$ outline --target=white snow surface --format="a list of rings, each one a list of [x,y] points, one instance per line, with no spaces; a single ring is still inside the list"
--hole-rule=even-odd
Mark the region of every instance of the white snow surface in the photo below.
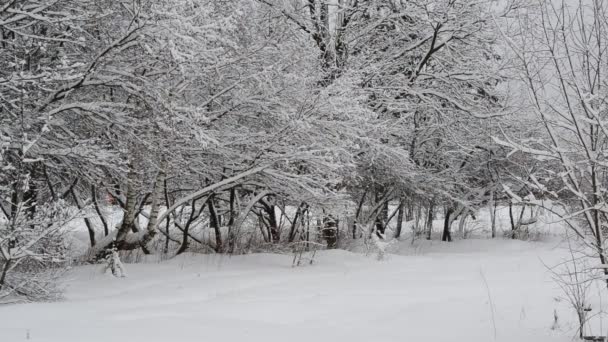
[[[567,253],[555,242],[526,242],[502,239],[460,240],[450,243],[419,241],[413,247],[408,240],[400,242],[394,249],[397,254],[388,254],[385,260],[377,261],[375,256],[336,250],[318,252],[314,264],[293,268],[291,255],[259,254],[232,256],[186,254],[169,260],[126,265],[128,278],[116,278],[102,273],[103,265],[75,267],[66,278],[66,299],[62,302],[0,306],[0,341],[106,342],[203,341],[400,341],[455,341],[480,342],[495,341],[548,342],[571,341],[575,331],[575,318],[565,302],[556,300],[562,293],[553,281],[545,265],[557,264]],[[552,329],[555,309],[558,315],[559,328]]]

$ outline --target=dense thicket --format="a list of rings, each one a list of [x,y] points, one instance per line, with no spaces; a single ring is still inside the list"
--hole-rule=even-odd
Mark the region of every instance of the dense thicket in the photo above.
[[[444,217],[443,240],[452,241],[452,223],[475,215],[481,206],[521,202],[526,195],[547,196],[534,185],[542,184],[551,189],[559,185],[532,177],[538,161],[526,153],[508,153],[518,139],[530,138],[533,121],[524,115],[513,116],[512,83],[512,52],[503,43],[502,24],[521,8],[512,4],[501,7],[470,0],[306,0],[162,1],[7,0],[0,5],[0,253],[0,291],[30,295],[19,281],[35,260],[42,273],[52,274],[66,262],[65,224],[80,219],[88,229],[89,260],[104,256],[110,248],[148,253],[180,253],[195,248],[222,253],[238,253],[256,248],[316,242],[334,248],[344,239],[384,238],[391,219],[398,218],[391,235],[399,238],[405,222],[413,222],[414,233],[431,238],[433,218]],[[513,237],[525,222],[513,220]],[[555,164],[541,166],[546,170],[560,167]]]

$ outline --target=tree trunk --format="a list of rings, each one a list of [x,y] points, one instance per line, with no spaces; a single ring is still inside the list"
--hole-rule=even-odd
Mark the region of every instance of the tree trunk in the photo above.
[[[272,204],[263,199],[260,202],[263,206],[268,217],[268,222],[267,226],[268,226],[270,242],[274,243],[280,241],[280,234],[276,217],[275,209],[275,205]]]
[[[322,234],[327,243],[327,248],[332,249],[336,247],[337,243],[337,222],[335,218],[331,215],[325,215],[323,219]]]
[[[236,219],[238,215],[237,209],[237,203],[236,203],[238,196],[236,188],[233,187],[230,191],[229,208],[230,210],[228,224],[228,253],[233,253],[234,252],[236,236],[235,225]]]
[[[405,221],[408,222],[413,220],[414,216],[414,209],[413,202],[410,198],[410,200],[406,201],[405,208],[404,207],[405,213]]]
[[[513,207],[512,202],[509,202],[509,215],[511,227],[511,231],[512,239],[515,239],[516,237],[516,230],[513,213]]]
[[[362,208],[367,194],[367,190],[365,190],[358,204],[355,215],[352,228],[352,233],[353,239],[357,239],[357,230],[358,220],[361,214]]]
[[[452,207],[448,207],[448,208],[445,214],[444,227],[442,237],[442,241],[446,241],[451,242],[452,240],[450,228],[451,228],[451,223],[453,222],[451,219],[451,215],[455,214],[454,213],[454,209]]]
[[[490,193],[490,197],[489,202],[488,202],[491,221],[491,237],[494,238],[496,237],[496,214],[495,195],[493,189]]]
[[[270,240],[270,239],[267,232],[264,228],[266,227],[266,223],[265,223],[261,214],[257,213],[255,214],[258,214],[258,226],[262,235],[264,242],[269,242]]]
[[[216,249],[215,247],[217,253],[222,253],[223,249],[222,236],[216,209],[215,206],[214,195],[211,195],[209,201],[208,200],[210,219],[210,226],[214,229],[215,235],[215,241]]]
[[[155,238],[156,232],[161,200],[161,197],[163,193],[163,185],[165,178],[165,162],[162,160],[160,169],[155,180],[154,187],[151,194],[152,200],[151,207],[145,234],[141,242],[142,249],[147,255],[148,253],[147,244]]]
[[[93,225],[91,221],[88,217],[84,216],[84,221],[88,231],[91,247],[94,247],[96,244],[95,230]],[[72,188],[71,191],[72,196],[78,209],[81,210],[83,209],[84,205],[81,200],[75,188]]]
[[[414,229],[414,233],[417,237],[421,232],[420,225],[420,221],[422,217],[422,204],[418,204],[416,207],[416,211]]]
[[[186,251],[189,246],[188,238],[189,236],[189,227],[190,229],[192,219],[195,214],[195,207],[196,199],[194,199],[191,204],[191,208],[190,215],[185,225],[184,226],[182,240],[180,247],[176,253],[178,255]]]
[[[405,200],[403,198],[400,202],[398,210],[397,219],[397,224],[395,233],[394,238],[399,238],[401,235],[402,231],[402,227],[404,215],[404,213],[406,210],[405,204]]]
[[[117,248],[120,249],[121,245],[123,245],[127,235],[133,230],[134,226],[135,217],[136,209],[136,191],[135,189],[136,173],[133,167],[131,167],[128,176],[128,180],[126,200],[123,218],[122,223],[117,233],[116,240]]]
[[[426,229],[427,233],[427,240],[431,240],[433,224],[434,216],[434,208],[435,204],[433,200],[429,203],[427,218],[426,225],[427,225]]]
[[[164,253],[167,254],[169,249],[170,231],[170,216],[166,216],[165,234],[165,238]],[[165,203],[167,208],[171,206],[169,197],[167,181],[166,177],[163,182],[164,192]]]
[[[389,204],[387,200],[386,202],[382,204],[382,209],[381,207],[380,212],[376,217],[375,221],[376,231],[382,234],[386,233],[385,232],[385,229],[388,224],[388,206]]]
[[[6,281],[6,277],[10,268],[12,264],[12,260],[10,259],[8,260],[6,260],[3,266],[2,272],[0,275],[0,289],[1,291],[4,286]]]
[[[94,207],[99,218],[102,224],[104,231],[104,236],[108,236],[109,234],[109,229],[108,224],[102,212],[98,202],[97,195],[97,191],[95,185],[91,185],[91,194]]]
[[[466,222],[469,216],[470,211],[465,211],[461,216],[459,223],[459,231],[460,237],[464,239],[466,235],[465,232]]]
[[[295,239],[297,231],[299,227],[299,222],[305,222],[301,218],[305,212],[307,207],[306,203],[302,202],[298,207],[291,226],[288,238],[288,242],[292,243]]]
[[[186,251],[189,246],[188,238],[190,237],[189,229],[194,221],[200,216],[208,202],[210,198],[208,197],[203,203],[200,208],[196,211],[196,203],[198,199],[193,199],[191,206],[190,214],[188,219],[182,230],[183,234],[182,243],[176,254],[180,254]],[[199,240],[199,244],[203,242]]]

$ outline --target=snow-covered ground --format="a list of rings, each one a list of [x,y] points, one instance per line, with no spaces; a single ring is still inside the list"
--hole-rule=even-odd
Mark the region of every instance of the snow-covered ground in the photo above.
[[[526,242],[502,239],[486,240],[461,240],[450,243],[418,241],[414,247],[406,240],[391,248],[397,252],[381,262],[373,256],[338,250],[318,252],[314,264],[293,268],[291,255],[257,254],[231,257],[227,256],[186,254],[168,261],[126,265],[128,278],[116,278],[102,274],[100,265],[77,267],[68,276],[65,302],[18,305],[0,307],[0,340],[9,342],[22,341],[84,342],[225,341],[465,341],[470,342],[503,341],[538,342],[570,341],[575,332],[575,318],[565,302],[555,300],[562,295],[544,265],[556,264],[566,253],[557,242]],[[554,309],[558,317],[558,327],[554,330]]]

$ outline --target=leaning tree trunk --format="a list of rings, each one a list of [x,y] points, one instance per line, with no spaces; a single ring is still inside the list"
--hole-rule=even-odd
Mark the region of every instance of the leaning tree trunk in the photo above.
[[[89,218],[85,216],[84,221],[88,231],[90,242],[91,247],[94,247],[96,244],[96,239],[94,226]],[[71,188],[71,194],[78,209],[81,210],[85,207],[76,189],[75,188]]]
[[[6,277],[8,273],[8,271],[12,266],[12,260],[10,259],[6,260],[5,261],[2,270],[0,274],[0,290],[2,290],[4,286],[6,281]]]
[[[303,226],[303,224],[298,224],[304,222],[301,218],[305,213],[308,206],[305,202],[302,202],[298,207],[291,226],[288,237],[288,242],[291,242],[290,243],[294,241],[298,231],[299,227]]]

